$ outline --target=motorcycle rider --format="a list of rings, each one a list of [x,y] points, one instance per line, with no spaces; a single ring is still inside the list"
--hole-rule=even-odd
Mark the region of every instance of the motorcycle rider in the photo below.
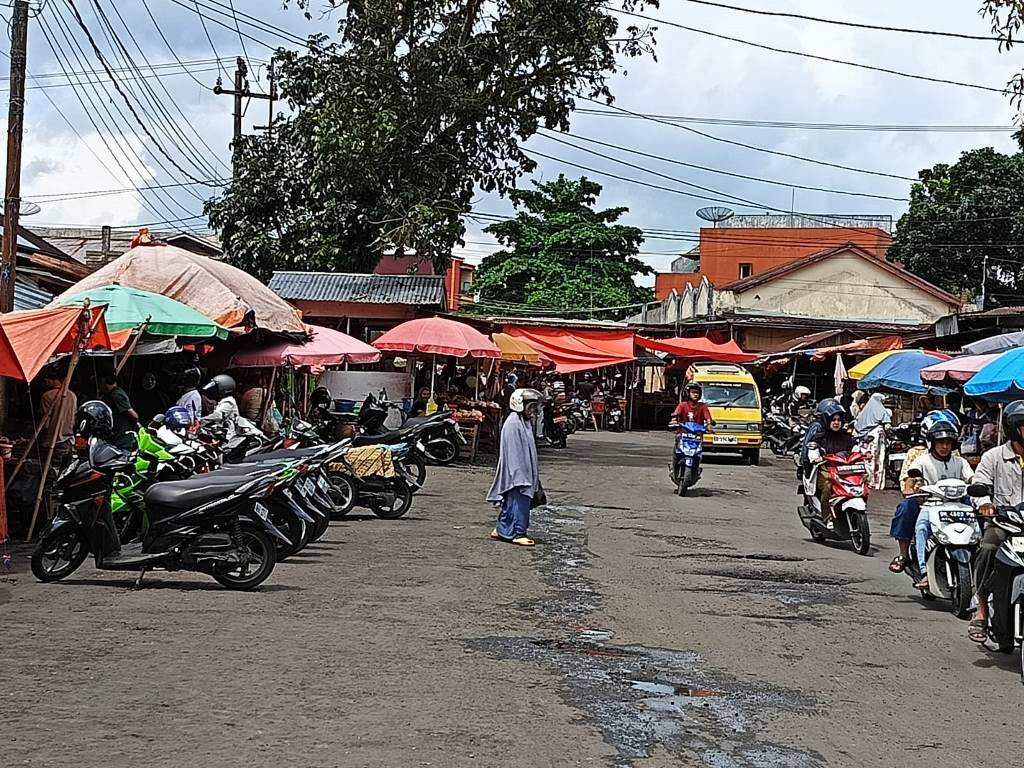
[[[813,421],[805,434],[801,454],[801,473],[808,473],[812,470],[809,449],[812,444],[816,444],[819,450],[818,464],[823,464],[825,455],[847,453],[853,450],[854,444],[853,436],[845,429],[846,411],[836,398],[826,398],[818,404]],[[832,485],[828,472],[818,469],[817,485],[823,522],[829,530],[835,526],[829,501],[832,494]]]
[[[956,423],[951,421],[941,412],[932,412],[924,418],[931,421],[925,433],[927,451],[904,468],[901,480],[902,491],[906,497],[897,507],[889,532],[898,541],[899,553],[890,564],[889,569],[895,573],[902,572],[909,557],[910,536],[916,536],[916,551],[921,578],[913,587],[923,590],[928,588],[929,584],[926,572],[926,544],[931,531],[928,513],[922,509],[919,500],[914,496],[922,485],[933,485],[944,479],[959,479],[969,484],[974,474],[969,464],[960,455],[953,455],[959,445],[959,431]],[[909,471],[916,469],[922,474],[920,478],[909,477]]]
[[[992,487],[992,495],[978,500],[978,515],[987,518],[993,517],[999,507],[1015,507],[1024,502],[1024,400],[1017,400],[1004,407],[1002,422],[1007,441],[985,452],[976,468],[974,482]],[[988,638],[989,608],[988,599],[995,589],[994,578],[996,553],[1008,537],[1007,531],[990,522],[985,527],[981,544],[975,558],[974,584],[977,601],[977,614],[968,627],[968,635],[973,642],[984,643]]]
[[[808,387],[800,385],[795,387],[787,400],[786,411],[786,415],[791,419],[800,419],[802,415],[803,410],[813,405],[811,399],[812,393]]]
[[[681,401],[674,410],[669,426],[674,428],[680,423],[692,422],[707,427],[710,432],[714,422],[707,404],[702,401],[702,387],[697,382],[689,382],[686,387],[686,399]]]
[[[234,394],[236,388],[234,379],[230,376],[225,374],[217,374],[202,389],[203,393],[217,402],[213,412],[207,416],[202,417],[201,422],[205,424],[219,424],[225,428],[226,439],[230,440],[236,435],[239,410]]]

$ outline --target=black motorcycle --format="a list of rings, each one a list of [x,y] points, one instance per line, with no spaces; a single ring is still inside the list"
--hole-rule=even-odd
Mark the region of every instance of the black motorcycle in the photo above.
[[[129,466],[132,456],[94,437],[89,441],[87,455],[73,460],[57,480],[58,513],[42,535],[30,558],[33,574],[42,582],[62,580],[77,570],[91,552],[98,570],[139,571],[138,585],[147,569],[184,570],[206,573],[228,589],[252,590],[269,578],[277,559],[275,539],[289,541],[269,520],[269,510],[263,502],[275,483],[275,472],[266,472],[253,479],[213,473],[186,480],[156,483],[144,493],[149,524],[139,541],[121,547],[109,501],[114,475]]]
[[[399,431],[406,431],[418,428],[417,435],[422,446],[424,455],[430,463],[445,465],[451,464],[458,458],[461,446],[467,443],[457,422],[453,419],[450,411],[444,410],[428,416],[413,417],[405,419],[398,430],[390,430],[384,425],[391,412],[397,409],[402,412],[396,404],[369,394],[361,407],[357,423],[360,432],[365,435],[391,435]]]

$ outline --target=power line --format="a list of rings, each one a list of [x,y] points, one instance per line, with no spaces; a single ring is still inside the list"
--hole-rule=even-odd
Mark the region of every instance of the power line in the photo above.
[[[29,196],[34,202],[57,202],[67,200],[91,198],[137,192],[143,190],[166,189],[176,188],[194,185],[195,181],[174,183],[149,185],[139,185],[135,187],[85,191],[43,194],[33,194]],[[207,180],[210,182],[225,183],[231,180],[226,178]]]
[[[673,127],[719,142],[755,151],[837,169],[874,176],[914,182],[919,181],[916,178],[844,165],[798,155],[729,139],[695,129],[689,126],[653,117],[626,109],[613,104],[608,104],[612,109],[639,118]],[[584,96],[578,96],[582,100],[603,106],[601,101]]]
[[[736,43],[759,49],[821,61],[917,80],[1005,94],[1007,89],[904,72],[897,70],[812,54],[768,45],[684,25],[674,22],[620,9],[608,8],[614,12],[634,17],[718,39]]]
[[[121,79],[131,82],[166,77],[179,76],[183,74],[188,74],[220,71],[215,67],[194,69],[188,72],[157,72],[145,73],[138,75],[129,75]],[[47,83],[43,82],[36,85],[29,85],[25,87],[29,90],[45,90],[71,87],[76,84],[69,82],[53,82]],[[90,82],[97,84],[102,84],[106,82],[105,78],[101,79],[95,79]],[[4,87],[0,89],[0,93],[4,93],[9,92],[9,88]]]
[[[214,45],[213,40],[205,23],[204,18],[199,12],[198,2],[196,2],[196,12],[200,17],[200,22],[203,28],[206,37],[213,53],[225,76],[230,81],[231,76],[229,71],[224,65],[222,60]],[[149,11],[148,4],[144,1],[147,11]],[[151,12],[149,17],[153,18]],[[154,24],[156,23],[154,18]]]
[[[870,30],[933,36],[979,41],[994,42],[1000,42],[1001,38],[997,37],[950,32],[876,25],[842,20],[831,19],[795,13],[772,11],[735,6],[709,0],[685,0],[691,3],[763,16],[788,18],[840,26]]]
[[[236,30],[241,47],[243,56],[246,62],[248,70],[255,73],[255,69],[252,65],[250,58],[246,49],[245,42],[240,29],[238,18],[233,5],[233,0],[229,0],[231,14],[233,18]],[[257,85],[261,93],[264,92],[262,88],[259,84],[257,79]]]
[[[629,119],[639,119],[652,118],[668,122],[774,129],[788,129],[838,131],[944,133],[998,133],[1016,130],[1017,126],[1010,124],[1004,125],[908,124],[825,123],[792,121],[774,121],[732,118],[719,118],[650,113],[626,114],[607,109],[587,108],[578,108],[573,111],[580,114]]]
[[[190,75],[191,79],[203,88],[212,91],[212,87],[208,86],[192,74],[187,68],[185,64],[176,53],[153,14],[149,6],[148,0],[142,0],[143,7],[154,26],[159,36],[168,50],[185,73]],[[224,63],[216,58],[217,72],[224,70]]]
[[[793,189],[800,189],[825,193],[902,202],[906,202],[907,198],[897,197],[803,185],[799,184],[762,178],[694,164],[641,151],[609,143],[568,132],[563,134],[593,144],[623,151],[628,153],[707,172]],[[551,135],[556,132],[541,128],[541,135],[548,138],[578,149],[583,149],[573,144],[558,139]]]

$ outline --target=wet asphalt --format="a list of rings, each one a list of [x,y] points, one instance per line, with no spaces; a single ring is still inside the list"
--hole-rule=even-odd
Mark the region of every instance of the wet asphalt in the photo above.
[[[551,505],[533,515],[533,551],[488,541],[493,511],[480,501],[491,476],[487,466],[434,469],[407,519],[387,522],[362,514],[333,525],[324,540],[278,568],[266,588],[254,594],[230,594],[197,576],[158,573],[143,590],[130,590],[131,577],[83,568],[64,584],[38,585],[27,572],[26,551],[13,549],[14,572],[0,576],[4,652],[0,667],[0,721],[12,736],[5,754],[10,765],[71,766],[201,765],[388,766],[748,766],[752,767],[1000,765],[1019,751],[1021,687],[1016,660],[987,654],[966,640],[966,628],[941,601],[922,602],[906,579],[889,573],[891,493],[874,494],[869,502],[874,545],[866,558],[841,545],[812,543],[797,518],[792,465],[767,458],[758,468],[726,456],[708,459],[700,484],[684,499],[674,495],[666,473],[671,437],[662,433],[586,434],[573,436],[566,451],[541,450],[542,473]]]

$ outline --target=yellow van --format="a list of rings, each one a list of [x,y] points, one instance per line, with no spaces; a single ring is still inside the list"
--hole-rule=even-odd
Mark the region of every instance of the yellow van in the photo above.
[[[758,465],[762,438],[762,413],[760,393],[750,372],[740,365],[719,363],[692,364],[688,372],[688,380],[700,384],[703,391],[703,400],[708,406],[715,422],[714,433],[704,435],[704,450],[715,452],[740,452],[751,465]]]

